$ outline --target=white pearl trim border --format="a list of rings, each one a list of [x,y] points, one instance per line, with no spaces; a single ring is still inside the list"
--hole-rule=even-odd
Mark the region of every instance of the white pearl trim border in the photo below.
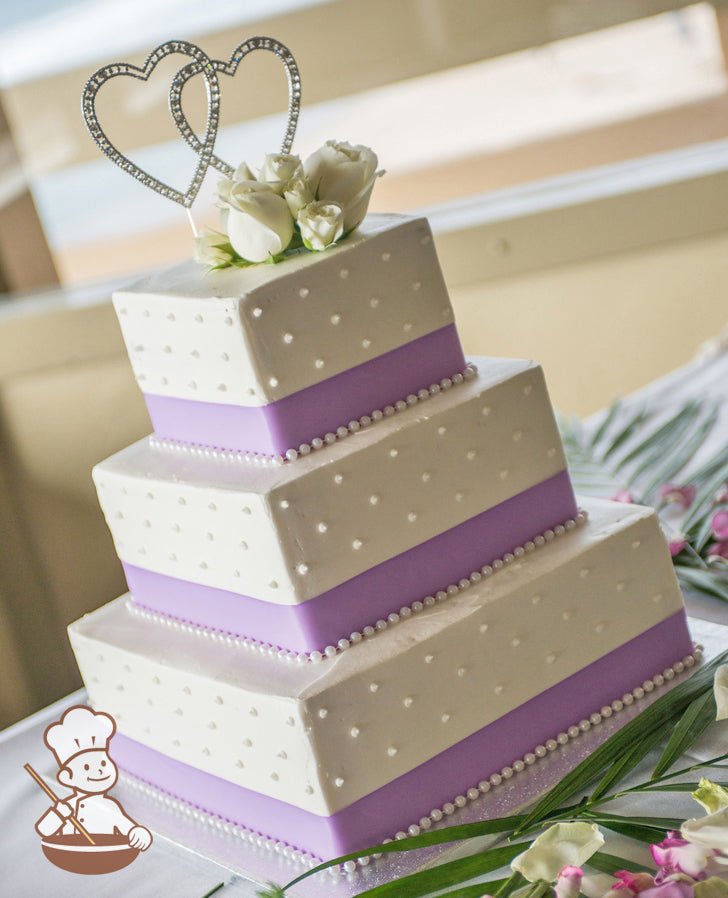
[[[693,652],[614,701],[537,746],[531,751],[474,785],[411,825],[406,831],[398,831],[393,838],[382,840],[384,844],[418,835],[457,811],[533,765],[553,752],[573,741],[630,705],[691,668],[702,659],[703,647],[697,644]],[[178,797],[170,794],[126,771],[122,771],[122,778],[125,785],[165,806],[176,815],[186,817],[205,827],[247,843],[256,848],[272,851],[285,859],[312,868],[323,860],[302,850],[205,811]],[[329,868],[330,873],[336,875],[348,874],[382,856],[378,853]]]
[[[245,463],[261,466],[278,466],[308,455],[314,450],[318,450],[337,442],[358,431],[391,416],[476,377],[477,367],[469,362],[464,370],[407,396],[384,408],[374,410],[368,415],[349,421],[347,425],[341,425],[334,431],[327,432],[324,436],[314,438],[308,443],[303,443],[297,448],[289,448],[284,454],[273,455],[212,447],[199,444],[162,438],[152,434],[149,439],[149,444],[152,449],[207,459]]]
[[[589,519],[586,510],[579,510],[574,518],[545,531],[502,557],[495,559],[456,583],[403,607],[359,631],[352,632],[349,637],[343,637],[334,645],[328,645],[322,651],[296,652],[247,637],[193,623],[149,609],[132,598],[127,599],[126,606],[130,613],[146,621],[165,626],[178,632],[190,634],[226,645],[270,656],[289,663],[320,663],[381,632],[407,618],[466,590],[476,583],[493,575],[497,572],[556,539],[573,531]]]

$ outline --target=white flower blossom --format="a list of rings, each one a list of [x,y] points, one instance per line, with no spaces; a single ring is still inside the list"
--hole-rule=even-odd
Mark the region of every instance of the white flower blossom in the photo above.
[[[596,825],[583,822],[565,822],[555,824],[536,838],[530,847],[513,859],[510,868],[520,873],[531,882],[539,880],[555,882],[564,867],[581,867],[604,843],[604,838]]]
[[[337,204],[319,201],[308,204],[298,212],[297,219],[303,241],[306,248],[315,251],[322,251],[337,241],[343,233],[343,214],[341,208]]]

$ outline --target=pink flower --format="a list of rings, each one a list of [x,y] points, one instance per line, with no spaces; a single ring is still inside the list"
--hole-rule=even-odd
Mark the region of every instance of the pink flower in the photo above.
[[[612,888],[612,890],[627,891],[634,895],[638,894],[654,887],[655,883],[654,877],[650,874],[645,872],[635,874],[628,871],[618,871],[614,874],[618,881]]]
[[[688,509],[693,502],[696,492],[696,487],[691,485],[681,486],[669,483],[661,485],[658,496],[666,502],[679,504],[683,509]]]
[[[672,874],[681,873],[699,881],[706,877],[705,869],[708,864],[708,860],[716,854],[713,850],[690,842],[671,832],[663,842],[649,846],[653,857],[658,866],[662,868],[662,876],[657,878],[663,879]]]
[[[581,885],[583,877],[583,871],[580,867],[572,866],[564,866],[560,872],[557,878],[554,890],[556,898],[578,898],[581,890]]]
[[[718,540],[722,542],[728,540],[728,510],[724,509],[717,512],[713,517],[711,523],[711,528],[713,533]]]
[[[711,544],[707,548],[707,555],[710,556],[728,559],[728,539]]]
[[[668,544],[670,553],[673,558],[680,553],[687,545],[687,540],[684,538],[677,538],[679,539],[670,540]]]
[[[623,489],[618,491],[614,495],[610,497],[612,501],[619,502],[626,504],[634,504],[634,500],[629,491]]]

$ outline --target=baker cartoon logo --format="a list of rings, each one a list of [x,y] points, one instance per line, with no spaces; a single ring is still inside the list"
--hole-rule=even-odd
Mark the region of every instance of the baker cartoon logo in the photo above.
[[[44,741],[53,754],[60,768],[57,777],[59,783],[72,790],[71,794],[59,798],[28,763],[25,768],[54,803],[36,823],[36,830],[43,837],[42,848],[47,858],[59,867],[72,872],[90,874],[113,872],[128,865],[152,843],[152,834],[128,816],[119,802],[107,794],[118,780],[118,770],[108,752],[108,744],[116,729],[115,721],[110,715],[84,706],[74,706],[66,711],[58,722],[46,727]]]

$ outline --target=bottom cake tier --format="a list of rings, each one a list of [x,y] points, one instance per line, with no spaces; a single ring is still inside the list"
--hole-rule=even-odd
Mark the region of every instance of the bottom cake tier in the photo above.
[[[290,660],[285,654],[262,652],[235,638],[135,612],[123,598],[72,624],[69,634],[93,705],[115,716],[118,727],[111,753],[122,769],[168,793],[221,817],[324,859],[358,850],[441,815],[441,808],[477,795],[479,786],[505,767],[534,761],[547,741],[572,728],[589,726],[592,717],[693,653],[681,599],[657,516],[645,508],[589,500],[589,521],[445,600],[319,663]]]

